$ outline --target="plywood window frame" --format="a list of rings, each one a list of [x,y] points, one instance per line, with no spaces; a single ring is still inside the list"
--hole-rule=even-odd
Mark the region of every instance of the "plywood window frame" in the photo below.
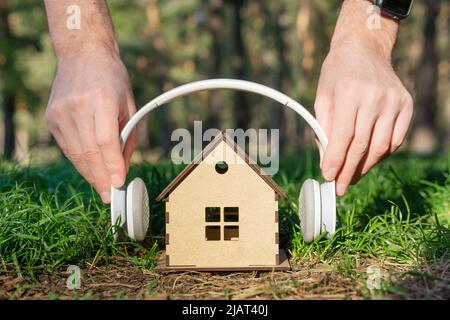
[[[222,229],[220,225],[206,225],[205,228],[205,240],[208,241],[221,241],[222,237]],[[217,235],[213,230],[214,230],[217,229],[218,231],[218,238]]]
[[[223,212],[224,216],[223,217],[223,221],[226,223],[239,223],[239,207],[225,207],[223,208]]]
[[[223,208],[223,241],[239,241],[239,232],[240,226],[239,221],[240,221],[239,217],[239,213],[240,209],[238,206],[228,206]],[[228,218],[226,217],[228,213]]]
[[[205,207],[205,223],[210,224],[220,224],[222,221],[222,211],[221,207],[215,207],[211,206],[209,207]],[[218,216],[218,220],[217,221],[213,219],[209,220],[209,217],[215,217],[213,216]],[[212,212],[214,211],[219,211],[217,212]],[[217,209],[219,210],[214,210]]]
[[[226,241],[238,241],[239,239],[239,225],[233,224],[235,225],[224,225],[223,228],[223,240]],[[227,231],[228,229],[228,233]]]
[[[205,222],[205,241],[222,241],[222,211],[221,207],[213,206],[209,206],[205,208],[205,212],[204,216]],[[217,234],[217,229],[218,231],[218,237]]]
[[[213,206],[205,207],[205,241],[239,241],[239,231],[240,227],[239,222],[239,207],[235,206],[219,207]],[[218,209],[219,218],[218,221],[208,221],[208,210],[212,209]],[[212,230],[212,228],[216,228],[219,227],[219,233],[220,239],[208,239],[208,234],[214,238],[214,236],[207,230]],[[233,221],[226,221],[226,216],[225,211],[233,212],[233,208],[237,218]]]

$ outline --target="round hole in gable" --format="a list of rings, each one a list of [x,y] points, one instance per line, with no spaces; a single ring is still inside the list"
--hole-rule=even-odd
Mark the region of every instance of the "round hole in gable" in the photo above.
[[[225,161],[221,161],[217,163],[216,162],[215,168],[216,172],[220,174],[223,174],[227,172],[228,170],[228,165]]]

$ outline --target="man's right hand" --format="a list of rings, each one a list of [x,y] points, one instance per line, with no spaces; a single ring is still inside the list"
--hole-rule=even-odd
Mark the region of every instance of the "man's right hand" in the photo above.
[[[119,136],[120,132],[129,119],[136,111],[134,100],[127,72],[118,55],[98,49],[87,53],[59,60],[57,73],[53,83],[50,97],[46,112],[46,118],[49,128],[66,157],[72,162],[78,171],[89,183],[93,185],[101,197],[104,203],[110,203],[110,186],[121,187],[125,180],[129,159],[137,144],[134,132],[128,140],[123,155],[121,150]]]
[[[120,187],[124,184],[129,160],[137,144],[137,139],[134,132],[129,136],[123,154],[120,145],[119,135],[122,129],[136,110],[128,74],[121,60],[106,1],[64,0],[45,0],[50,32],[58,65],[46,112],[46,118],[49,128],[63,152],[85,179],[94,186],[104,203],[109,203],[111,186]],[[67,10],[70,5],[79,7],[79,28],[72,29],[67,26]]]

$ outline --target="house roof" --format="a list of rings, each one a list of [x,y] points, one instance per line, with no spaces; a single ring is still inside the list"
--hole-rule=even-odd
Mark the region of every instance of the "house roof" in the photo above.
[[[195,157],[191,163],[184,168],[181,172],[159,195],[156,199],[158,201],[165,199],[207,156],[220,142],[225,141],[245,162],[249,166],[258,174],[260,178],[264,180],[278,195],[284,199],[288,198],[280,186],[273,181],[270,176],[266,175],[262,169],[256,164],[250,161],[250,158],[246,152],[241,149],[237,143],[223,131],[222,131]]]

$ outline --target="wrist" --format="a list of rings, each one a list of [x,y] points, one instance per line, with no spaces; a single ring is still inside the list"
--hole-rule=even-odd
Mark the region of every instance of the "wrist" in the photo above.
[[[49,23],[49,29],[54,49],[58,64],[63,63],[67,61],[71,62],[94,55],[108,55],[114,57],[119,57],[119,51],[107,5],[106,0],[95,1],[75,0],[45,0],[45,4]],[[76,5],[79,9],[78,16],[78,26],[74,28],[69,28],[68,23],[67,8],[72,5]]]
[[[76,43],[66,44],[59,47],[55,44],[54,44],[57,63],[58,65],[72,64],[78,61],[82,61],[94,57],[100,57],[112,59],[120,59],[120,54],[118,45],[114,38],[108,41],[101,41],[93,39],[87,39],[86,41],[78,45]]]
[[[332,39],[331,44],[331,50],[337,47],[351,45],[362,46],[375,51],[386,59],[390,60],[397,36],[398,30],[398,21],[386,16],[381,15],[373,9],[372,1],[368,0],[344,0]],[[376,23],[375,28],[371,23],[376,18]]]

